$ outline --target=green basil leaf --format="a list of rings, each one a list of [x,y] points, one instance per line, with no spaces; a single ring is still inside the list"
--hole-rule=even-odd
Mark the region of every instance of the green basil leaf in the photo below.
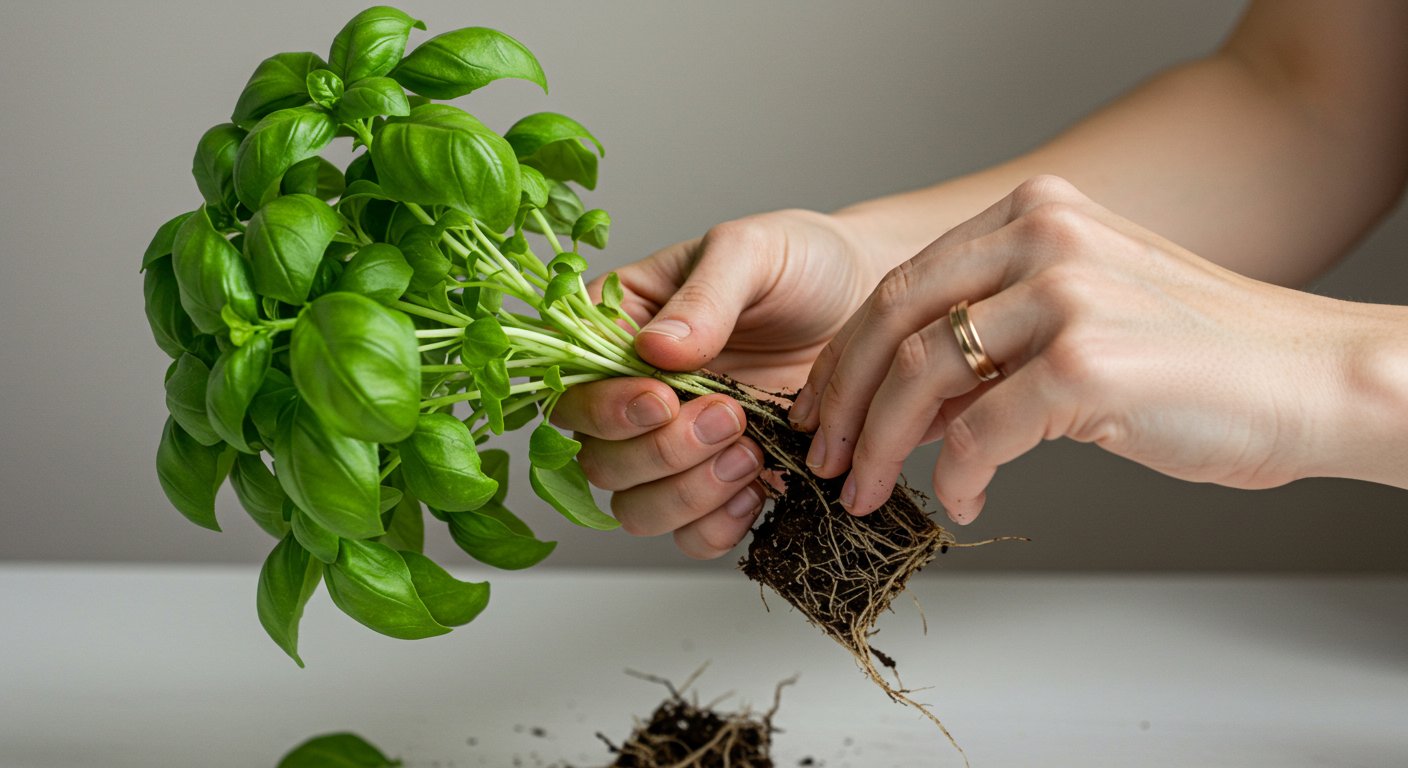
[[[508,397],[510,393],[510,381],[505,358],[496,358],[486,362],[474,375],[477,383],[485,397],[500,400]]]
[[[505,500],[509,485],[509,454],[503,449],[486,449],[479,452],[482,472],[498,484],[498,489],[490,500],[494,504],[502,504]]]
[[[349,162],[345,172],[345,179],[349,187],[338,205],[369,191],[365,188],[356,186],[358,182],[368,182],[375,188],[377,196],[381,196],[380,187],[376,184],[377,178],[374,166],[369,152],[362,152]]]
[[[182,429],[173,418],[167,418],[156,457],[156,466],[159,482],[167,498],[178,511],[196,525],[215,531],[221,530],[215,515],[215,497],[219,486],[223,481],[229,465],[225,463],[226,448],[220,445],[212,446],[202,445]]]
[[[379,502],[378,507],[379,513],[384,516],[398,505],[402,499],[404,495],[400,489],[393,486],[382,485],[379,489]]]
[[[318,69],[309,73],[306,79],[306,86],[309,97],[317,105],[329,110],[334,109],[343,96],[345,88],[344,81],[335,73],[326,69]]]
[[[504,416],[502,399],[486,393],[481,393],[481,405],[491,431],[498,436],[505,433],[506,424]],[[481,379],[480,383],[481,389],[484,385]]]
[[[300,545],[321,562],[329,565],[336,562],[342,541],[339,536],[316,522],[305,512],[297,507],[290,498],[286,503],[285,507],[290,524],[290,531]]]
[[[564,183],[555,180],[549,184],[549,196],[547,204],[541,209],[553,232],[562,235],[570,235],[574,224],[584,212],[584,205],[576,193]],[[546,234],[535,219],[531,217],[524,222],[524,227],[530,231]]]
[[[262,566],[259,578],[256,603],[259,620],[272,640],[302,668],[305,664],[298,653],[299,626],[305,607],[321,580],[323,568],[322,563],[312,557],[290,534],[285,536],[271,551]]]
[[[560,366],[553,364],[546,372],[543,377],[544,382],[551,389],[556,392],[564,392],[566,388],[562,381],[561,377]]]
[[[349,733],[335,733],[315,737],[300,745],[283,757],[276,768],[396,768],[402,765],[401,761],[389,759],[374,747],[356,735]]]
[[[310,52],[276,54],[266,59],[257,67],[240,95],[230,121],[240,126],[250,124],[273,112],[306,104],[308,100],[306,81],[309,73],[327,66],[320,57]]]
[[[528,400],[526,404],[517,403],[512,410],[505,409],[504,416],[504,431],[509,432],[518,430],[535,419],[538,415],[537,403]]]
[[[245,249],[252,263],[255,289],[262,295],[272,297],[291,305],[300,305],[306,301],[325,251],[344,224],[342,217],[326,203],[311,195],[293,194],[274,199],[254,214],[246,230]]]
[[[592,496],[585,476],[578,462],[571,460],[557,470],[536,466],[530,467],[530,483],[535,493],[570,521],[581,526],[598,530],[611,530],[619,527],[619,523],[613,518],[600,510]]]
[[[195,213],[192,211],[175,216],[162,224],[158,229],[149,243],[144,253],[141,264],[141,271],[145,271],[150,265],[171,254],[173,250],[176,234],[185,221]]]
[[[172,264],[179,288],[181,304],[199,330],[208,334],[219,334],[227,328],[220,312],[228,303],[240,317],[255,319],[258,315],[256,296],[250,282],[248,267],[234,246],[222,235],[214,229],[205,211],[199,211],[184,222],[176,234],[173,244]]]
[[[347,82],[386,75],[401,61],[411,28],[425,30],[425,24],[397,9],[387,6],[375,6],[358,13],[339,31],[332,43],[329,57],[330,67]]]
[[[353,619],[377,632],[401,639],[418,639],[447,633],[449,629],[436,621],[418,594],[406,561],[396,551],[375,542],[344,539],[336,563],[327,569],[326,578],[329,593],[337,606]]]
[[[547,82],[539,62],[525,46],[511,37],[492,29],[472,27],[444,33],[422,43],[401,61],[391,73],[392,77],[413,92],[431,99],[446,100],[465,95],[496,80],[506,78],[524,79],[537,84],[546,92]]]
[[[527,165],[520,164],[521,188],[521,204],[536,208],[542,208],[547,205],[549,197],[549,183],[539,170]]]
[[[531,464],[545,470],[559,470],[574,459],[581,447],[581,443],[562,434],[546,422],[541,422],[530,436],[529,457]]]
[[[420,405],[420,355],[414,327],[407,315],[384,307],[371,299],[353,293],[333,292],[316,299],[305,308],[293,330],[290,353],[293,380],[306,403],[333,429],[352,437],[375,442],[396,443],[408,437],[416,427]]]
[[[403,551],[399,553],[410,572],[417,594],[437,622],[448,627],[461,626],[470,622],[487,606],[490,598],[490,586],[488,582],[465,582],[457,580],[432,560],[416,552]]]
[[[251,210],[258,210],[271,193],[277,193],[277,183],[293,165],[319,153],[334,137],[336,126],[326,112],[316,107],[299,107],[277,111],[264,117],[251,129],[238,150],[234,170],[234,186],[240,201]]]
[[[193,322],[181,305],[179,288],[170,258],[163,257],[146,267],[144,278],[144,310],[153,337],[157,344],[165,353],[174,358],[181,356],[191,343],[196,332]]]
[[[576,181],[589,190],[596,187],[598,168],[598,156],[604,157],[604,149],[599,141],[580,123],[561,114],[545,112],[530,115],[519,120],[505,134],[505,139],[512,145],[521,164],[538,169],[545,177],[561,181]],[[587,141],[596,147],[595,153],[589,148]]]
[[[578,253],[571,251],[565,251],[556,255],[548,264],[551,271],[556,274],[565,274],[578,275],[586,271],[589,265],[585,259]]]
[[[288,497],[260,456],[256,454],[241,453],[236,457],[229,479],[241,506],[260,528],[277,539],[289,534],[289,523],[283,518],[283,510]]]
[[[616,272],[612,272],[607,275],[602,288],[602,304],[608,308],[621,312],[621,304],[624,299],[624,293],[619,276]]]
[[[577,292],[579,279],[577,273],[569,272],[556,274],[549,282],[544,292],[543,305],[545,309],[550,308],[557,302]]]
[[[385,525],[387,533],[378,539],[380,543],[397,550],[422,552],[424,547],[424,519],[420,501],[410,494],[403,493],[392,510],[389,521]]]
[[[245,454],[253,452],[245,440],[244,422],[248,409],[263,382],[272,362],[272,341],[269,334],[262,333],[251,336],[244,345],[226,350],[210,370],[205,402],[205,409],[209,417],[209,424],[220,437]]]
[[[448,514],[448,523],[452,538],[459,547],[476,560],[490,566],[507,570],[518,570],[536,565],[552,553],[558,543],[536,539],[529,527],[497,503],[489,503],[478,510]]]
[[[471,368],[479,368],[491,360],[503,358],[510,349],[510,342],[498,320],[491,315],[475,319],[464,331],[465,338],[461,355],[463,364]]]
[[[337,119],[344,123],[379,116],[405,116],[410,114],[410,106],[402,86],[393,79],[386,77],[369,77],[351,83],[344,92],[336,110]]]
[[[422,414],[415,430],[408,439],[397,446],[402,460],[401,473],[408,490],[430,506],[447,511],[463,511],[477,508],[493,497],[498,488],[498,484],[480,471],[480,462],[470,430],[461,421],[446,413]]]
[[[222,442],[222,436],[212,428],[206,406],[207,387],[211,369],[193,354],[185,353],[169,367],[165,381],[166,404],[168,411],[185,432],[202,445],[212,446]]]
[[[347,264],[341,276],[334,287],[336,291],[360,294],[380,303],[389,305],[399,299],[409,288],[414,271],[398,248],[392,245],[383,243],[373,243],[360,249]]]
[[[379,464],[376,444],[343,435],[326,427],[305,401],[294,406],[287,428],[278,435],[275,445],[276,476],[294,503],[315,522],[343,538],[357,539],[383,534],[379,513]]]
[[[370,149],[381,186],[389,196],[405,201],[425,205],[445,205],[468,213],[498,233],[510,226],[519,207],[520,187],[518,164],[508,143],[469,114],[448,105],[434,104],[414,108],[408,116],[388,118]]]
[[[572,237],[574,242],[585,242],[599,249],[604,249],[607,244],[612,219],[604,209],[594,209],[584,212],[573,225]]]
[[[334,164],[319,156],[314,156],[295,164],[284,174],[281,184],[282,194],[304,194],[313,196],[325,201],[329,201],[339,197],[345,192],[346,183],[343,174]]]
[[[265,378],[249,407],[249,415],[261,440],[267,448],[275,445],[277,436],[280,432],[281,418],[285,411],[297,401],[297,389],[287,374],[276,368],[271,368],[267,373]]]
[[[236,153],[246,134],[244,130],[229,122],[211,127],[199,140],[192,164],[192,172],[199,190],[207,204],[233,210],[238,201],[233,188],[233,172]]]
[[[410,289],[417,292],[428,292],[442,285],[452,266],[449,259],[445,257],[439,246],[441,231],[437,226],[417,224],[398,239],[398,246],[407,263],[412,267],[413,276],[409,285]]]

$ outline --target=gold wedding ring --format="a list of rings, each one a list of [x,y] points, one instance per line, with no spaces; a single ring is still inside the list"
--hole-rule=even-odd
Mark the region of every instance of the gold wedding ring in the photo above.
[[[986,382],[998,378],[1002,373],[986,352],[968,312],[968,301],[964,300],[952,307],[949,313],[949,319],[959,346],[968,364],[980,381]]]

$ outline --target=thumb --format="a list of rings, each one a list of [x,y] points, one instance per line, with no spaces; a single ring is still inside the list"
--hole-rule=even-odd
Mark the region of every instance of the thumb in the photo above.
[[[703,368],[720,354],[727,343],[742,312],[755,301],[766,281],[766,260],[755,250],[759,237],[737,238],[726,235],[735,228],[730,224],[715,227],[700,243],[694,265],[683,283],[635,337],[636,351],[649,363],[664,370],[688,371]]]

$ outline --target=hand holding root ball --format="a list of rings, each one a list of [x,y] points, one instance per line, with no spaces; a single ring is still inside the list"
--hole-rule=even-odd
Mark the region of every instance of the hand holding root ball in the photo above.
[[[1408,6],[1388,3],[1253,2],[1220,49],[1159,74],[1032,151],[976,173],[822,215],[788,212],[744,219],[622,270],[639,320],[656,317],[635,342],[641,357],[666,371],[708,367],[776,390],[805,383],[789,418],[814,434],[808,465],[821,479],[846,477],[839,499],[856,516],[870,513],[889,497],[903,459],[921,442],[944,439],[933,477],[937,496],[955,522],[972,522],[998,467],[1051,438],[1084,440],[1179,479],[1261,489],[1309,476],[1333,476],[1408,486],[1408,309],[1335,300],[1290,289],[1326,271],[1399,201],[1408,179],[1408,104],[1401,91],[1408,68]],[[702,445],[688,431],[709,403],[665,399],[674,420],[651,430],[615,433],[570,407],[558,410],[562,422],[590,435],[581,452],[585,466],[620,465],[599,475],[626,530],[646,535],[674,531],[682,550],[695,557],[720,556],[743,538],[755,512],[752,481],[725,482],[708,467],[748,441]],[[654,384],[637,380],[589,385],[618,395],[617,411]]]
[[[680,243],[617,272],[626,295],[621,306],[644,326],[636,338],[636,349],[646,361],[667,370],[693,370],[706,365],[744,381],[775,389],[800,387],[813,360],[878,278],[884,266],[862,255],[862,242],[844,219],[805,211],[782,211],[722,224],[700,239]],[[640,536],[673,532],[681,551],[698,558],[718,557],[734,547],[747,532],[762,505],[760,448],[744,435],[745,410],[726,395],[708,395],[681,404],[670,387],[652,379],[620,379],[591,383],[570,389],[559,402],[553,416],[557,426],[574,430],[582,445],[580,461],[592,484],[614,492],[611,509],[626,531]]]

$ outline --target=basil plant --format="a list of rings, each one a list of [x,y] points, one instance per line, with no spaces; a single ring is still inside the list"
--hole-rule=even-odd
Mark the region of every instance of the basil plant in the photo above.
[[[656,375],[684,392],[705,393],[719,386],[704,376],[661,374],[635,355],[619,282],[611,274],[599,303],[585,291],[582,244],[604,248],[612,221],[604,210],[586,210],[574,187],[595,188],[602,146],[588,130],[572,118],[549,112],[528,115],[500,134],[460,107],[444,104],[507,77],[547,86],[539,61],[521,42],[492,29],[469,27],[434,36],[406,53],[410,33],[425,24],[394,8],[379,5],[359,13],[335,35],[326,59],[313,52],[279,53],[258,64],[225,123],[212,127],[197,141],[191,170],[203,202],[160,226],[142,258],[146,314],[157,345],[173,359],[164,377],[168,417],[155,458],[160,485],[174,507],[194,524],[217,531],[216,490],[227,480],[250,518],[276,540],[258,578],[257,615],[270,636],[299,666],[298,629],[304,606],[322,583],[339,609],[376,632],[409,640],[443,634],[474,619],[488,605],[489,584],[460,581],[422,553],[426,509],[472,559],[505,570],[534,566],[555,548],[505,507],[509,456],[483,444],[493,436],[534,424],[528,457],[532,489],[548,505],[577,525],[607,531],[618,524],[595,505],[575,456],[580,444],[549,426],[548,418],[565,387],[610,377]],[[341,169],[320,154],[338,140],[352,143],[353,159]],[[525,232],[539,233],[552,254],[545,261],[530,246]]]

